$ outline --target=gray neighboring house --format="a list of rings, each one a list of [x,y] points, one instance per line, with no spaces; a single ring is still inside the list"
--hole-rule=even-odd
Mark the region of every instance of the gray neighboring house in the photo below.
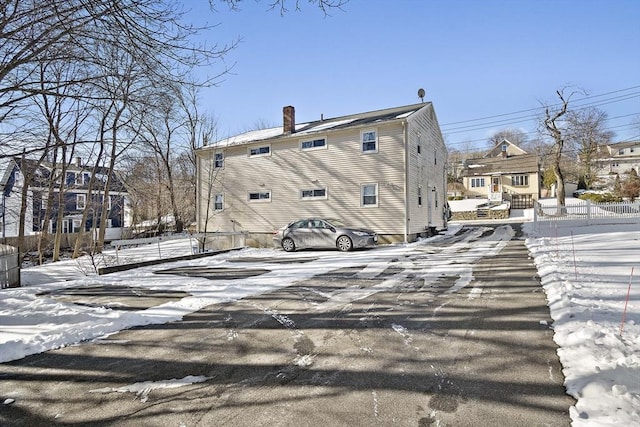
[[[249,132],[218,141],[197,151],[197,229],[201,232],[242,232],[250,236],[249,244],[271,247],[273,231],[300,217],[320,217],[337,218],[350,225],[371,228],[379,234],[381,242],[410,242],[435,230],[446,228],[446,168],[447,152],[433,106],[430,102],[409,105],[333,118],[325,118],[296,125],[294,106],[283,107],[283,126]]]

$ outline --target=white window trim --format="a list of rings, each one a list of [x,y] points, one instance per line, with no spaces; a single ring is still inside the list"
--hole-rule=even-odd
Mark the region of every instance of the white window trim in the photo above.
[[[363,183],[362,185],[361,183],[360,196],[360,201],[361,207],[368,208],[378,207],[379,203],[379,187],[378,183]],[[370,186],[374,186],[375,188],[375,193],[376,203],[374,204],[365,204],[364,201],[364,193],[365,187],[369,187]]]
[[[79,232],[80,232],[80,228],[82,224],[82,221],[78,219],[74,219],[73,221],[72,219],[72,232],[76,233]],[[79,231],[76,231],[77,230]]]
[[[511,183],[513,187],[528,187],[529,185],[529,176],[525,174],[518,174],[512,176],[512,181]],[[518,181],[522,181],[524,183],[518,183]]]
[[[377,129],[373,128],[371,129],[366,129],[361,131],[360,134],[360,151],[364,154],[371,154],[378,153],[379,151],[379,135]],[[364,142],[363,138],[365,133],[372,133],[370,132],[375,132],[375,149],[373,150],[364,150]]]
[[[218,193],[214,195],[213,205],[214,211],[223,211],[224,209],[224,193]],[[216,201],[218,196],[221,196],[221,199],[222,207],[218,209],[217,207],[216,209]]]
[[[247,148],[247,152],[248,156],[252,158],[259,157],[264,157],[271,156],[272,151],[271,150],[271,144],[267,144],[263,145],[257,146]],[[251,154],[251,150],[254,149],[259,149],[264,147],[268,147],[269,148],[269,152],[267,153],[263,153]]]
[[[270,203],[272,199],[272,194],[271,190],[260,190],[258,191],[249,191],[247,194],[247,199],[249,203]],[[251,194],[268,194],[269,196],[268,198],[264,198],[252,199],[250,197]]]
[[[299,195],[300,200],[304,201],[317,200],[327,200],[328,198],[328,191],[327,187],[318,187],[316,188],[309,188],[301,189]],[[304,197],[303,194],[304,191],[313,191],[315,192],[317,190],[324,190],[325,193],[324,196],[310,196]]]
[[[326,150],[328,147],[327,137],[325,136],[321,136],[323,137],[318,137],[302,139],[299,142],[299,147],[301,151],[309,151],[322,150]],[[311,147],[305,148],[302,146],[304,142],[312,142],[317,140],[324,140],[324,145],[317,147]]]
[[[86,194],[76,194],[76,210],[81,210],[85,209],[87,201],[87,199]]]
[[[215,169],[223,169],[224,167],[225,161],[225,157],[224,152],[214,152],[212,161],[214,170]],[[217,163],[216,157],[217,155],[221,155],[222,157],[221,161],[222,165],[220,166],[219,166],[215,163]]]
[[[484,188],[486,185],[485,179],[484,177],[480,177],[478,178],[469,178],[470,180],[469,184],[471,188]],[[478,183],[482,182],[482,185],[474,185],[474,182],[478,182]]]

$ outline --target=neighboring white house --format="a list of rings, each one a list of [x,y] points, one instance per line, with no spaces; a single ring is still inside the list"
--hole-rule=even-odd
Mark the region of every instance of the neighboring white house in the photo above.
[[[640,174],[640,141],[630,141],[628,142],[621,142],[607,145],[608,157],[602,157],[599,161],[601,166],[600,170],[605,173],[616,174],[622,174],[630,172],[631,168]]]
[[[283,108],[283,127],[248,132],[216,142],[197,151],[197,227],[199,232],[246,232],[256,244],[271,245],[272,232],[297,218],[312,216],[340,219],[350,225],[371,228],[379,234],[381,241],[411,241],[436,229],[446,227],[446,149],[432,103],[416,104],[328,119],[324,118],[304,124],[295,124],[295,109],[290,106]]]

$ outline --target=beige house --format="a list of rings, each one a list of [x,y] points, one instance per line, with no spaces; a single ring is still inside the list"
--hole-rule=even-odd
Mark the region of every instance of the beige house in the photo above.
[[[371,228],[378,233],[381,242],[411,241],[436,229],[445,228],[446,184],[445,167],[447,153],[432,103],[422,103],[328,119],[324,118],[296,125],[294,107],[283,107],[283,127],[253,131],[218,141],[197,151],[197,227],[200,232],[242,232],[250,236],[251,244],[272,246],[272,232],[298,218],[311,216],[337,218],[350,225]]]
[[[463,184],[465,188],[465,195],[469,198],[484,198],[493,203],[509,202],[511,208],[520,209],[532,208],[534,200],[538,200],[540,192],[540,173],[538,157],[527,153],[507,140],[503,140],[492,148],[484,158],[467,160],[463,166],[462,174]]]

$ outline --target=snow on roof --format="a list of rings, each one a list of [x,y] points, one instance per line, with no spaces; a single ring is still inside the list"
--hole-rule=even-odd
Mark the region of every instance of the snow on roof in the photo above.
[[[296,133],[302,134],[306,133],[315,132],[332,128],[338,126],[350,123],[358,119],[356,118],[351,118],[347,119],[334,121],[329,121],[325,123],[306,129]]]
[[[412,114],[418,110],[415,110],[411,111],[401,114],[395,117],[398,119],[403,118],[405,118]]]

